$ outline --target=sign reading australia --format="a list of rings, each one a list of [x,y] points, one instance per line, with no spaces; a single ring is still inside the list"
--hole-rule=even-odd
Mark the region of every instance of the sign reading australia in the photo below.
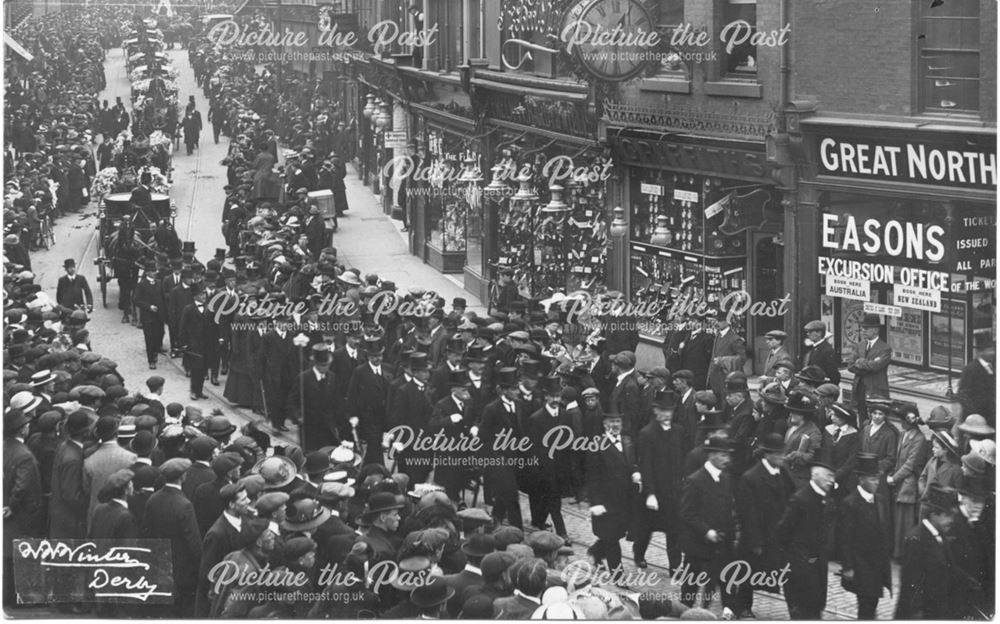
[[[995,139],[989,140],[972,135],[964,136],[949,135],[947,142],[938,143],[909,140],[905,138],[876,138],[838,135],[822,131],[817,137],[818,161],[821,173],[839,177],[862,178],[950,186],[975,189],[994,189],[997,183]]]

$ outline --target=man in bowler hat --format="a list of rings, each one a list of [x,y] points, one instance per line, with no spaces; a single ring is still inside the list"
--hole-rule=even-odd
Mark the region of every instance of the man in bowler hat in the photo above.
[[[93,297],[88,283],[85,277],[77,273],[76,262],[72,259],[66,259],[63,266],[66,274],[58,279],[56,300],[59,305],[70,310],[80,308],[92,313],[93,307]]]

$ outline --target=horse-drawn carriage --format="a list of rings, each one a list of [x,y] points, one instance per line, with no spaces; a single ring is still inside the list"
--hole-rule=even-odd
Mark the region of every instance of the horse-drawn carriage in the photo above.
[[[107,306],[107,286],[124,264],[135,264],[140,257],[153,255],[158,249],[170,254],[178,250],[172,248],[177,238],[174,228],[177,208],[168,195],[168,184],[162,174],[151,169],[138,170],[130,168],[119,174],[110,187],[104,185],[96,196],[99,203],[98,217],[99,253],[96,260],[103,305]],[[133,193],[145,171],[149,171],[153,182],[147,183],[150,188],[147,201],[140,199],[143,193]],[[98,175],[111,179],[113,171],[105,170]]]

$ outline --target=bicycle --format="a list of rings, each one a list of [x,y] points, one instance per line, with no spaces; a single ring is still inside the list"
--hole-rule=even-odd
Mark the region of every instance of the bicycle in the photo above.
[[[36,248],[41,248],[46,250],[55,245],[55,237],[51,217],[47,215],[40,218],[39,224],[39,228],[35,235],[34,244]]]

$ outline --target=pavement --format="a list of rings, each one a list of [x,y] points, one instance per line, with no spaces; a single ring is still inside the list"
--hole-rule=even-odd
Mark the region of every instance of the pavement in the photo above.
[[[449,302],[456,295],[467,298],[470,309],[482,313],[482,302],[464,290],[457,279],[441,274],[409,253],[406,234],[401,231],[401,224],[382,213],[380,201],[351,173],[346,182],[350,209],[341,220],[333,242],[343,263],[394,281],[401,290],[414,286],[435,290]],[[147,368],[141,330],[122,322],[117,306],[117,283],[109,284],[108,308],[101,308],[93,260],[97,257],[97,207],[93,204],[80,213],[60,219],[55,228],[57,244],[48,251],[34,252],[32,258],[38,282],[53,296],[64,258],[74,258],[99,299],[89,326],[94,350],[117,362],[130,390],[139,390],[152,371]],[[221,137],[219,145],[212,142],[210,127],[204,130],[200,145],[193,155],[187,156],[183,147],[174,153],[172,198],[177,204],[176,228],[182,240],[193,240],[203,261],[212,256],[215,248],[224,246],[220,226],[224,194],[225,168],[220,164],[228,149],[228,139]],[[657,572],[658,583],[632,585],[636,592],[665,592],[676,597],[680,590],[668,577],[664,535],[655,535],[647,554],[646,580],[652,580],[650,572]],[[562,510],[577,557],[586,559],[585,549],[594,541],[586,505],[565,499]],[[164,401],[190,404],[187,380],[177,360],[161,359],[156,374],[165,378]],[[100,99],[130,101],[130,90],[120,50],[111,50],[106,65],[108,87]],[[185,49],[167,51],[178,70],[181,102],[192,94],[204,118],[209,105],[195,82]],[[832,564],[825,619],[854,619],[857,610],[854,596],[841,589]],[[195,403],[207,411],[219,408],[237,424],[261,420],[258,416],[229,404],[222,396],[222,388],[206,384],[205,391],[209,398]],[[754,609],[759,619],[789,619],[782,597],[758,592]],[[892,599],[884,598],[877,616],[889,620],[892,616]],[[636,573],[629,544],[623,541],[626,571]],[[296,443],[297,431],[275,437]],[[522,497],[522,516],[530,520],[526,497]],[[717,599],[711,610],[722,613]],[[898,585],[898,567],[893,573]]]

